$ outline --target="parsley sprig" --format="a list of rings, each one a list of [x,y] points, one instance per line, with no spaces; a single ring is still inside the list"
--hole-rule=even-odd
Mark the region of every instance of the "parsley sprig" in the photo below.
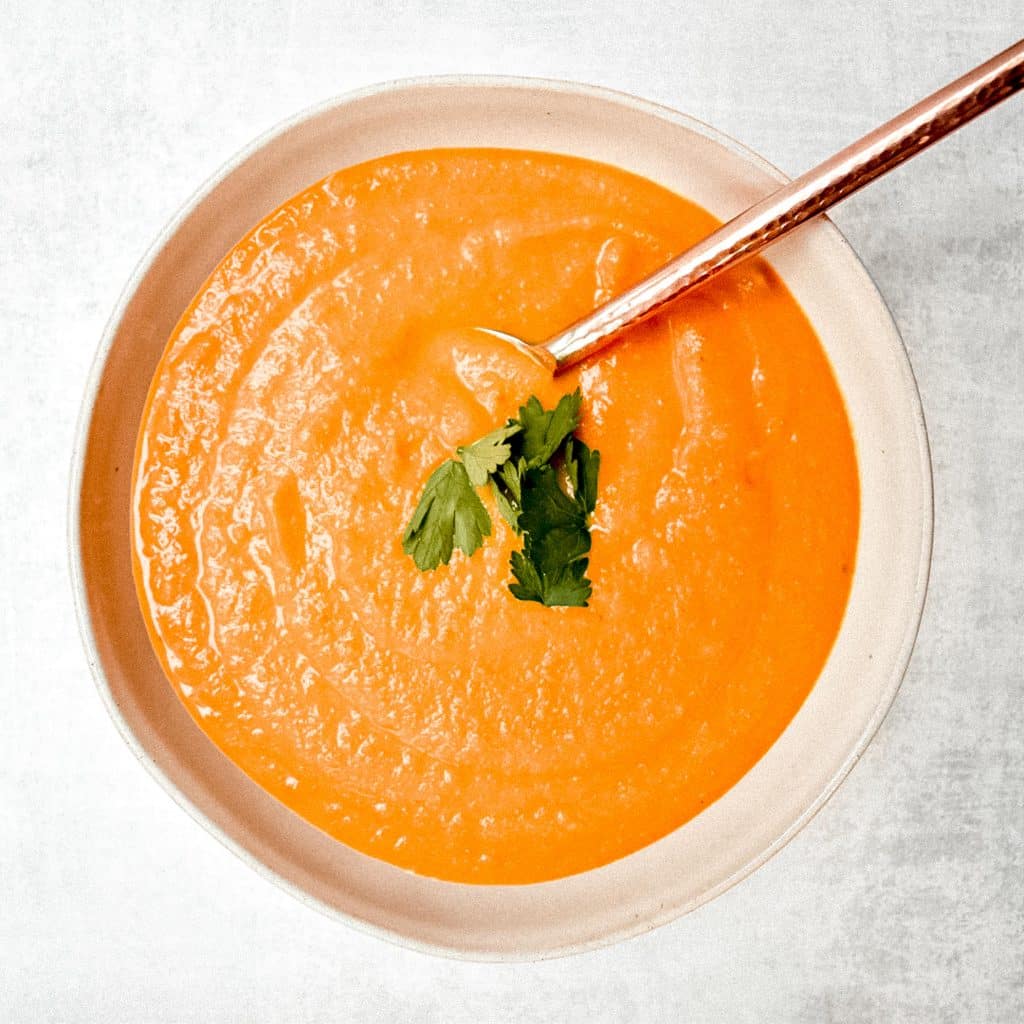
[[[546,410],[534,395],[519,410],[519,416],[471,444],[457,448],[457,459],[448,459],[432,473],[402,539],[403,549],[423,572],[449,563],[456,546],[470,557],[491,533],[491,519],[476,490],[489,485],[500,515],[523,540],[523,550],[512,552],[510,592],[519,600],[538,602],[546,606],[586,606],[593,587],[586,574],[591,546],[589,523],[596,504],[600,453],[587,447],[574,433],[579,423],[581,396],[579,389],[561,398],[554,409]]]

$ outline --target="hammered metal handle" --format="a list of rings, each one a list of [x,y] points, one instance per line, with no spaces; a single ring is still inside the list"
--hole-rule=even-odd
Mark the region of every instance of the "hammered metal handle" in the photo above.
[[[748,209],[628,291],[606,303],[542,345],[554,358],[557,371],[570,367],[610,344],[622,330],[651,316],[671,300],[759,250],[801,224],[820,213],[1024,87],[1024,39],[932,95]]]

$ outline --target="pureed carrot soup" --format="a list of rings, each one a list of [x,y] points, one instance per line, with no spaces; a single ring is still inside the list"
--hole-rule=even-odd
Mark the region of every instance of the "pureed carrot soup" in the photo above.
[[[555,379],[476,326],[543,340],[623,289],[717,226],[710,214],[648,181],[591,161],[516,150],[436,150],[395,155],[338,172],[286,202],[234,247],[196,297],[171,337],[152,384],[138,443],[133,492],[134,565],[142,611],[167,677],[202,730],[242,770],[303,818],[356,849],[428,876],[477,883],[525,883],[578,873],[636,850],[683,824],[730,788],[767,751],[807,696],[836,637],[849,591],[858,527],[858,478],[850,425],[827,361],[800,307],[766,264],[751,261],[640,327],[592,363]],[[493,528],[478,552],[421,572],[401,543],[428,477],[456,449],[504,424],[534,394],[546,409],[578,387],[582,398],[577,436],[602,456],[587,575],[594,586],[586,607],[550,607],[516,598],[508,588],[510,556],[523,542],[503,521],[487,488],[479,491]]]

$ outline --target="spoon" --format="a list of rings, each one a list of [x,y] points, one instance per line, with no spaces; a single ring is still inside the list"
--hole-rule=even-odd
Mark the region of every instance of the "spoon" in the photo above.
[[[556,374],[597,353],[618,338],[625,329],[652,316],[666,304],[750,256],[957,129],[1024,87],[1024,39],[915,105],[788,184],[782,186],[621,295],[605,303],[558,334],[539,344],[530,344],[502,331],[479,328],[508,342]]]

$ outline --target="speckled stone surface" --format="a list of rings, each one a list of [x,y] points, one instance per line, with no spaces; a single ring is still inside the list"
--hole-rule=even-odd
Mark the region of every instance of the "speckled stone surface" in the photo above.
[[[890,302],[918,374],[933,447],[937,523],[932,584],[919,644],[896,705],[863,760],[824,811],[777,857],[735,889],[690,917],[629,943],[561,961],[507,966],[457,964],[394,948],[319,917],[253,874],[185,816],[133,760],[97,699],[77,635],[66,566],[65,505],[72,436],[86,374],[106,317],[138,257],[184,198],[239,147],[286,115],[335,94],[387,78],[462,71],[548,76],[595,82],[669,103],[741,139],[793,174],[1024,34],[1018,0],[993,0],[975,17],[952,1],[729,4],[690,10],[659,0],[636,7],[602,1],[495,5],[436,3],[61,4],[13,0],[0,18],[0,693],[0,1020],[16,1022],[366,1021],[1019,1022],[1024,1012],[1024,98],[1005,105],[842,206],[835,216]]]

